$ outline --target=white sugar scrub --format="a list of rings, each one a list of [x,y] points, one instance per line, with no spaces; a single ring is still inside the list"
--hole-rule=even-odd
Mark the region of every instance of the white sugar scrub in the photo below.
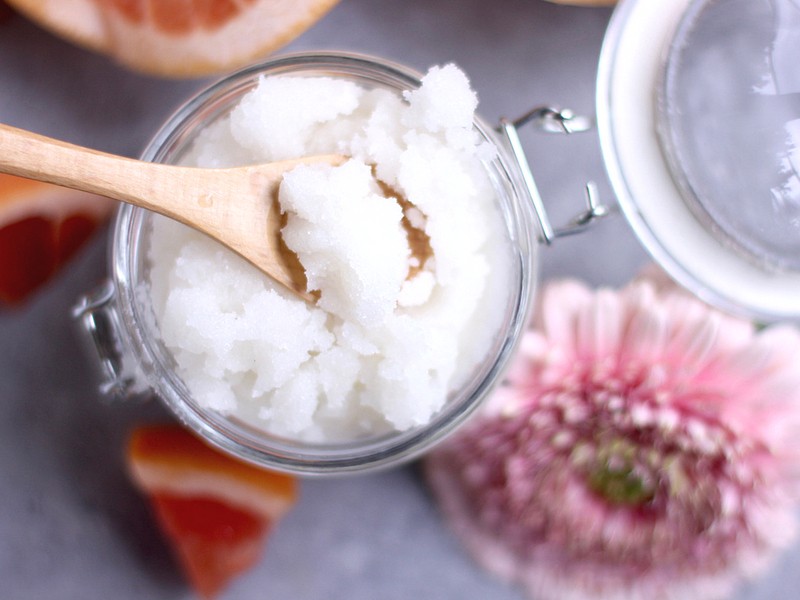
[[[419,89],[398,94],[382,89],[367,89],[351,81],[319,76],[276,75],[262,78],[230,114],[202,131],[183,163],[201,167],[223,167],[274,161],[335,152],[349,157],[342,166],[304,165],[284,175],[278,199],[287,219],[282,238],[305,267],[309,290],[320,291],[316,306],[295,297],[236,255],[189,228],[154,214],[150,221],[147,288],[159,334],[192,398],[200,405],[272,434],[309,442],[344,442],[426,424],[465,382],[496,341],[511,293],[513,256],[508,230],[483,161],[493,159],[495,150],[472,125],[477,99],[465,75],[453,65],[431,68]],[[428,253],[416,251],[409,230],[424,239]]]

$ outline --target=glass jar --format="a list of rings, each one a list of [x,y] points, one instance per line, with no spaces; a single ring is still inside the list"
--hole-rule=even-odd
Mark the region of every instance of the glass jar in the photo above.
[[[309,443],[272,435],[236,419],[199,406],[177,373],[172,357],[159,337],[149,304],[149,298],[140,285],[147,276],[147,223],[153,213],[126,204],[121,207],[114,226],[110,252],[110,279],[97,290],[80,301],[75,313],[99,352],[105,392],[126,396],[155,393],[185,425],[216,447],[255,464],[302,474],[319,474],[363,471],[395,465],[415,456],[444,437],[466,419],[497,384],[524,327],[534,290],[537,267],[537,227],[528,186],[515,156],[492,128],[477,117],[473,125],[481,137],[498,149],[495,158],[484,162],[513,248],[513,288],[509,292],[501,327],[482,361],[475,366],[464,384],[450,396],[444,407],[424,426],[341,443]],[[202,130],[228,115],[246,93],[254,88],[260,76],[280,74],[323,75],[355,82],[366,88],[381,88],[400,93],[420,86],[420,76],[400,66],[361,56],[338,54],[306,54],[282,57],[232,74],[194,97],[170,118],[142,155],[143,160],[171,164],[179,163]]]

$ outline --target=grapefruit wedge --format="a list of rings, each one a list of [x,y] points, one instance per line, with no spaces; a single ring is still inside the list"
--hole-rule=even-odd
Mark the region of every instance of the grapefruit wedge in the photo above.
[[[99,196],[0,173],[0,303],[19,304],[52,277],[78,250],[117,205],[115,201]]]
[[[69,41],[109,55],[130,68],[155,75],[177,77],[197,77],[221,72],[242,66],[283,46],[308,28],[336,4],[339,0],[6,0],[14,7],[37,23]]]
[[[252,567],[261,556],[265,542],[273,526],[296,501],[295,479],[287,475],[267,471],[233,459],[212,449],[185,429],[176,425],[138,427],[131,437],[127,454],[129,471],[136,486],[149,497],[159,526],[170,544],[189,582],[199,595],[207,599],[214,598],[237,575]]]

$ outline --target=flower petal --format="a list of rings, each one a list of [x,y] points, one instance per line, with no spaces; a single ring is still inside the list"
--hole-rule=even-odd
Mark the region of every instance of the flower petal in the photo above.
[[[607,289],[601,289],[594,294],[594,298],[585,304],[579,313],[577,323],[577,336],[576,347],[578,356],[585,360],[594,360],[600,363],[604,363],[615,357],[619,348],[623,316],[623,308],[616,293]]]
[[[576,323],[578,314],[592,301],[592,294],[588,287],[579,281],[567,279],[549,284],[545,289],[542,295],[540,318],[540,326],[551,343],[561,348],[566,353],[575,355],[576,341]]]

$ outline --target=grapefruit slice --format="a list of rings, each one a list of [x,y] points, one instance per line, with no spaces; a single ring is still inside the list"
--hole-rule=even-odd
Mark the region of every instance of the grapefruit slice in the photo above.
[[[176,425],[138,427],[131,437],[127,453],[129,470],[136,486],[150,497],[156,519],[193,588],[203,597],[209,599],[221,592],[234,577],[252,567],[261,556],[265,542],[273,526],[296,501],[295,479],[290,476],[261,469],[228,457],[209,447],[184,428]]]
[[[193,77],[213,74],[236,68],[276,50],[296,37],[325,14],[339,0],[6,0],[9,4],[42,26],[72,42],[109,55],[130,68],[156,75],[178,77]]]
[[[0,173],[0,301],[10,304],[19,303],[52,277],[106,219],[118,203],[107,198]]]

